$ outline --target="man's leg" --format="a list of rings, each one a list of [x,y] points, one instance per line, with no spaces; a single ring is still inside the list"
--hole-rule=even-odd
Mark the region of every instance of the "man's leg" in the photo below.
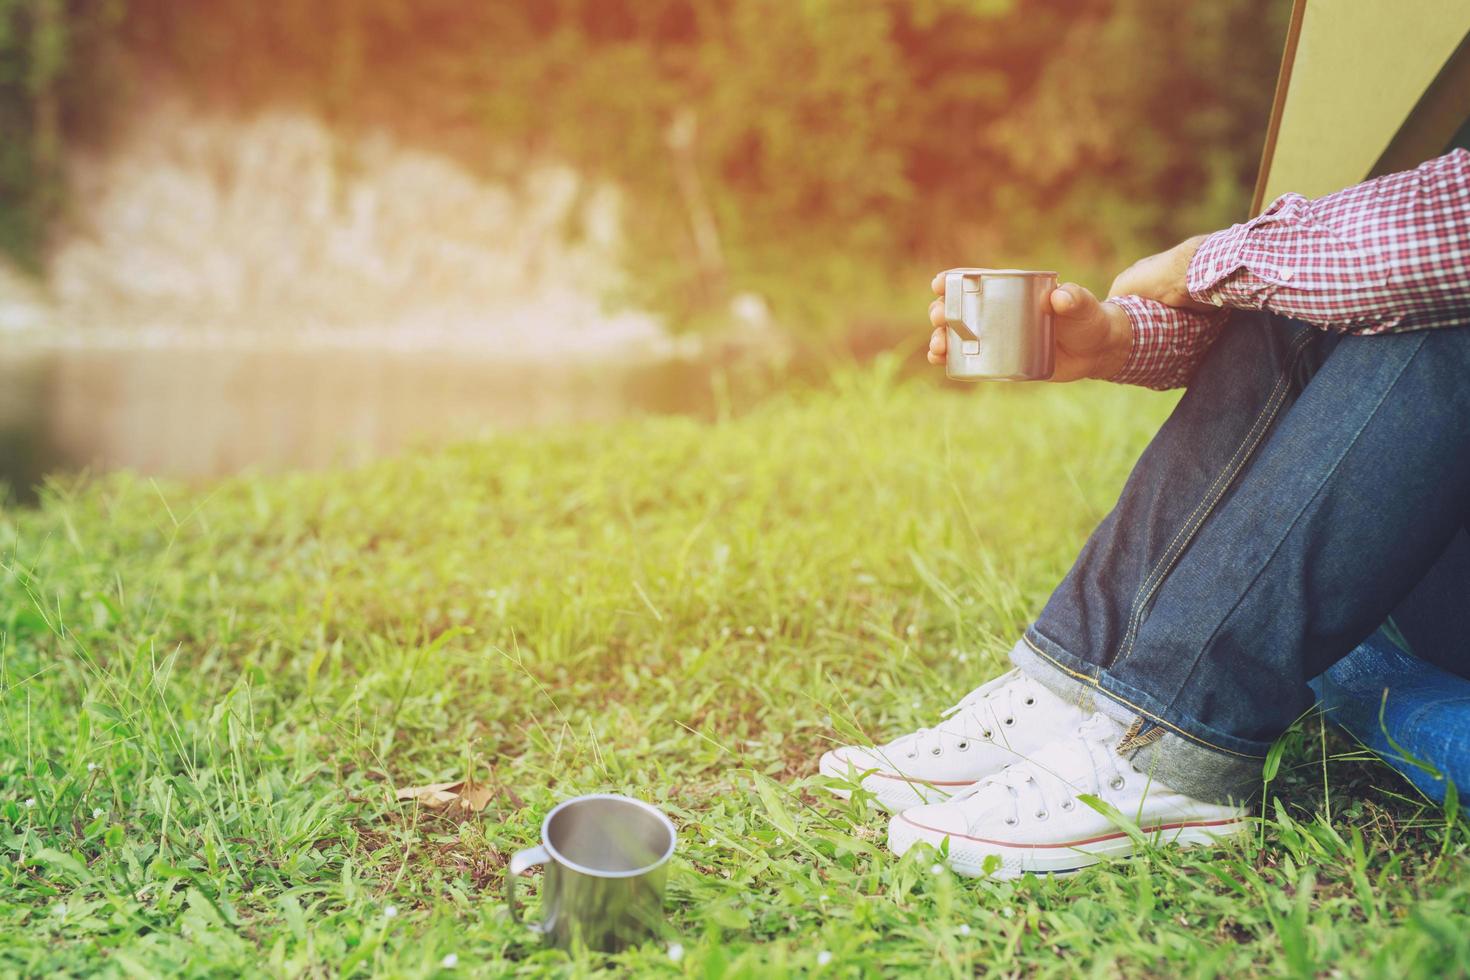
[[[1067,871],[1134,852],[1134,840],[1088,803],[1094,795],[1164,843],[1185,844],[1240,834],[1248,827],[1239,800],[1256,788],[1266,747],[1313,700],[1305,682],[1368,636],[1424,575],[1461,524],[1470,490],[1470,330],[1368,338],[1325,336],[1298,324],[1255,317],[1229,324],[1176,410],[1142,457],[1112,514],[1101,525],[1012,657],[1025,675],[1097,713],[947,802],[906,809],[889,823],[888,846],[900,855],[919,842],[947,848],[950,867],[966,875]]]
[[[1141,589],[1151,570],[1184,539],[1175,539],[1174,529],[1199,520],[1209,510],[1196,502],[1225,491],[1322,357],[1327,338],[1304,324],[1275,324],[1264,318],[1245,318],[1229,326],[1200,371],[1198,380],[1138,464],[1116,509],[1094,536],[1052,601],[1055,607],[1067,595],[1079,596],[1078,607],[1094,635],[1072,645],[1079,649],[1101,649],[1121,638],[1127,614],[1125,600]],[[839,781],[832,790],[845,796],[846,786],[859,785],[893,811],[943,800],[1012,763],[1025,759],[1062,733],[1074,730],[1093,710],[1090,691],[1075,692],[1056,682],[1050,670],[1032,670],[1062,694],[1017,670],[1001,675],[960,700],[936,725],[875,746],[850,745],[833,748],[821,758],[820,773]]]
[[[1249,793],[1269,743],[1313,702],[1307,682],[1373,632],[1427,573],[1464,523],[1470,487],[1470,329],[1345,338],[1316,334],[1299,324],[1256,318],[1230,323],[1177,409],[1143,456],[1114,511],[1099,528],[1014,655],[1019,667],[1066,696],[1086,699],[1129,728],[1122,748],[1164,785],[1196,799],[1217,800]]]
[[[1445,801],[1449,785],[1470,788],[1470,600],[1470,532],[1462,530],[1430,571],[1395,609],[1388,623],[1311,683],[1326,716],[1373,750],[1433,800]]]
[[[1460,531],[1426,576],[1393,611],[1390,631],[1410,654],[1450,673],[1470,680],[1470,529]]]

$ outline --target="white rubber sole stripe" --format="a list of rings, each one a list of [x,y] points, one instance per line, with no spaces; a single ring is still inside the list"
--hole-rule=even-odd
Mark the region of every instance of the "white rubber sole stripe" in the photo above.
[[[949,834],[913,823],[900,814],[889,823],[888,845],[899,856],[921,841],[937,848],[948,838],[949,842],[949,865],[956,874],[968,877],[985,877],[984,864],[989,857],[999,858],[1000,864],[990,875],[998,879],[1010,879],[1026,874],[1061,874],[1077,872],[1105,860],[1129,857],[1137,849],[1131,837],[1121,832],[1056,844],[1042,844],[996,841],[959,834]],[[1164,836],[1160,843],[1182,846],[1194,844],[1214,844],[1247,830],[1248,824],[1242,819],[1228,818],[1208,821],[1184,821],[1157,825],[1144,831],[1147,837]]]

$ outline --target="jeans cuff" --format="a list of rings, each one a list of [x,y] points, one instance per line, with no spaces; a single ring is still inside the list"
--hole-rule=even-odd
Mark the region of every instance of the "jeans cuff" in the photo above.
[[[1260,788],[1265,746],[1257,756],[1207,745],[1186,733],[1176,720],[1162,718],[1143,710],[1107,688],[1107,673],[1049,644],[1046,653],[1024,638],[1011,649],[1010,658],[1015,666],[1059,696],[1087,711],[1102,712],[1126,729],[1117,751],[1162,786],[1200,801],[1223,804],[1247,802]]]

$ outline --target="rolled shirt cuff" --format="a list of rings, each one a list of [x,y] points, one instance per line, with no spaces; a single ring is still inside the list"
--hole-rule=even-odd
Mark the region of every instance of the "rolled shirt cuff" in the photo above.
[[[1129,356],[1121,370],[1110,379],[1115,383],[1136,385],[1158,390],[1180,387],[1187,383],[1199,361],[1217,335],[1226,315],[1223,311],[1203,313],[1171,307],[1137,296],[1121,296],[1109,300],[1125,312],[1131,324],[1132,342]]]
[[[1217,307],[1257,310],[1267,308],[1271,294],[1293,278],[1294,273],[1286,264],[1291,238],[1300,235],[1307,222],[1310,201],[1298,194],[1287,194],[1279,198],[1257,217],[1208,236],[1191,259],[1186,275],[1186,285],[1189,293],[1196,301]]]

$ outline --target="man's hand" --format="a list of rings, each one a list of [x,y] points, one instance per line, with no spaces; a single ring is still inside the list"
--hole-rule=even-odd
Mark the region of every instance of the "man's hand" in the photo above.
[[[1055,368],[1051,381],[1066,382],[1089,378],[1108,379],[1117,374],[1126,362],[1132,348],[1132,329],[1127,315],[1116,304],[1099,302],[1090,291],[1074,283],[1067,283],[1050,293],[1049,300],[1055,317],[1056,349]],[[944,364],[947,352],[947,336],[943,297],[945,284],[943,272],[933,279],[932,288],[939,297],[929,306],[929,319],[934,328],[929,347],[928,360],[934,364]]]
[[[1136,295],[1176,308],[1199,310],[1214,309],[1193,299],[1188,292],[1187,275],[1190,262],[1207,236],[1201,235],[1186,240],[1166,251],[1138,260],[1122,272],[1114,281],[1108,293],[1109,297]]]

